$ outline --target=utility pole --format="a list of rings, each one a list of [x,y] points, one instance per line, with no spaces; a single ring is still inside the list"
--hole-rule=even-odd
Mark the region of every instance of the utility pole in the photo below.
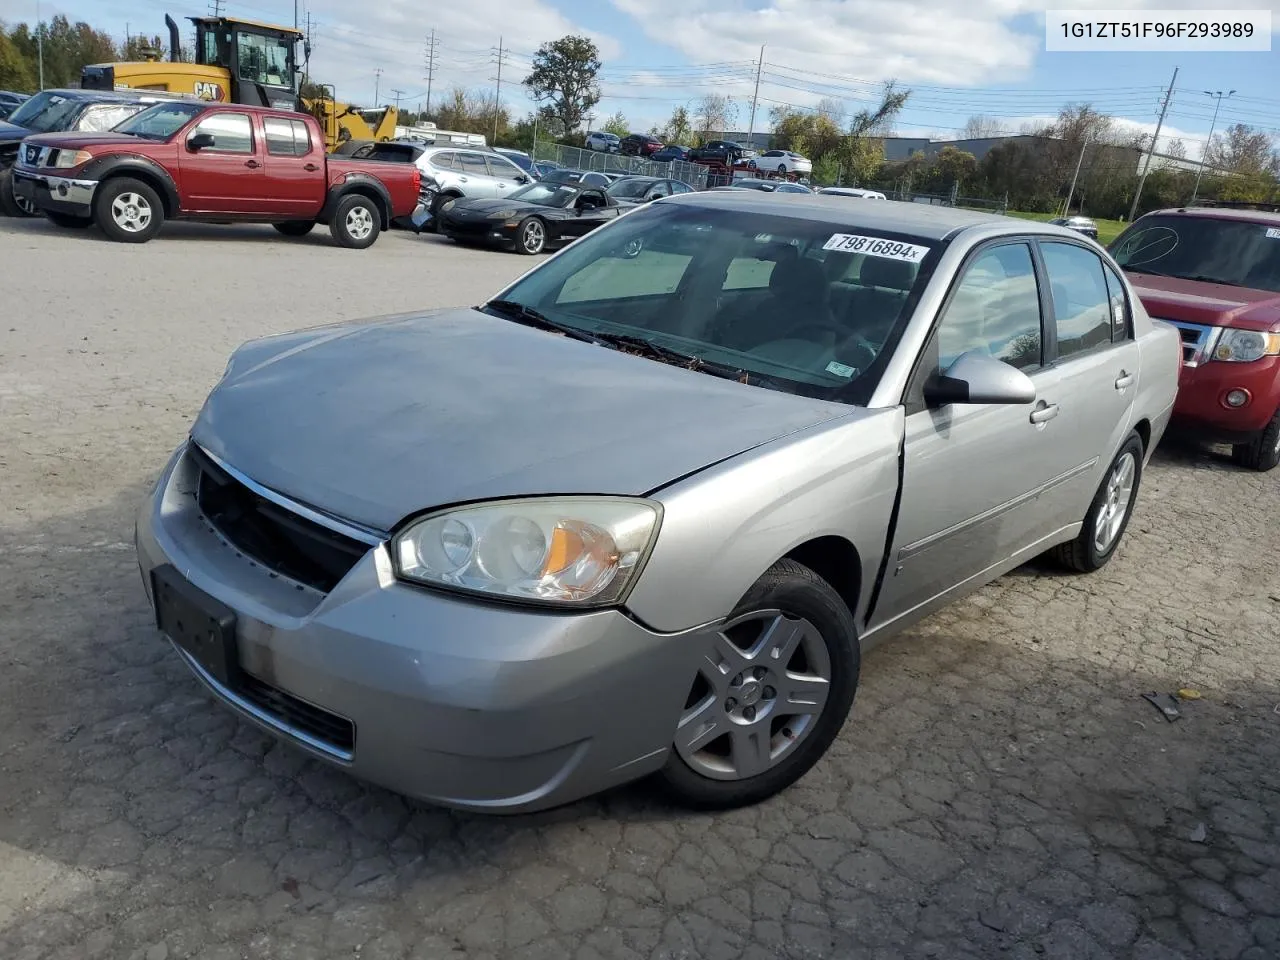
[[[1209,151],[1212,146],[1212,138],[1222,100],[1234,95],[1235,90],[1231,90],[1225,94],[1220,91],[1204,91],[1205,95],[1215,98],[1215,107],[1208,135],[1198,168],[1191,203],[1195,202]]]
[[[1083,140],[1078,160],[1063,211],[1063,216],[1069,216],[1069,212],[1070,204],[1074,194],[1088,142],[1087,134]]]
[[[380,78],[384,70],[380,68],[375,68],[375,90],[374,107],[377,108],[380,98]]]
[[[762,44],[757,66],[757,73],[755,81],[755,89],[753,94],[749,125],[747,140],[748,141],[746,145],[748,149],[752,148],[751,142],[754,131],[754,124],[757,108],[759,88],[761,78],[765,45]]]
[[[424,63],[426,72],[425,79],[427,83],[426,101],[425,108],[422,112],[424,115],[430,111],[432,86],[436,60],[436,50],[437,42],[434,27],[425,46]]]
[[[43,65],[43,24],[41,16],[39,0],[37,0],[36,8],[37,14],[37,36],[39,85],[41,91],[45,88]]]
[[[1132,222],[1135,216],[1142,191],[1149,171],[1152,158],[1172,96],[1179,68],[1175,67],[1172,79],[1163,101],[1155,132],[1148,150],[1132,204],[1129,212],[1128,221]]]
[[[399,114],[400,102],[403,98],[404,91],[399,89],[393,88],[392,93],[397,113]]]
[[[311,14],[309,10],[306,13],[306,26],[304,44],[304,60],[303,81],[304,85],[309,83],[309,61],[311,46]]]
[[[222,10],[223,0],[211,0],[212,13],[213,17],[217,18],[222,16]]]
[[[293,9],[293,22],[294,30],[297,31],[299,26],[299,19],[298,4],[297,0],[294,0]]]
[[[500,93],[501,89],[501,76],[504,59],[503,39],[501,36],[496,53],[497,72],[496,77],[494,112],[493,137],[492,145],[496,145],[501,107]]]

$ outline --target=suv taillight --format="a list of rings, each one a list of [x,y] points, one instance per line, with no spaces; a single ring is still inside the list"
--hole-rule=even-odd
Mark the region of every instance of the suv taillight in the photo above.
[[[413,186],[415,195],[421,192],[421,171],[415,166],[413,169]]]

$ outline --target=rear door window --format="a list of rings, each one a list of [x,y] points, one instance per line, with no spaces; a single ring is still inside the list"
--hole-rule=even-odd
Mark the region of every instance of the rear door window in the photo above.
[[[301,121],[277,117],[265,117],[263,123],[268,154],[280,156],[303,156],[310,152],[311,145],[308,128]]]
[[[1088,249],[1072,244],[1042,241],[1040,245],[1048,277],[1054,309],[1059,359],[1065,359],[1086,353],[1112,342],[1112,306],[1101,258]]]
[[[458,163],[463,173],[470,175],[489,176],[489,168],[483,155],[471,153],[460,153],[456,155]]]

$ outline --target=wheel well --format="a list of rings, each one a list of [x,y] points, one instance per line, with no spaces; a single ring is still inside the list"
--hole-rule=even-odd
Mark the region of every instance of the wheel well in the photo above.
[[[389,228],[390,211],[388,209],[383,197],[372,187],[364,185],[356,185],[343,192],[342,196],[361,195],[373,202],[380,214],[381,227],[384,231]]]
[[[128,168],[110,172],[102,179],[101,184],[105,184],[116,180],[127,178],[136,180],[149,186],[157,193],[162,205],[162,209],[166,219],[172,217],[175,212],[169,194],[169,190],[160,178],[146,170]]]
[[[1143,444],[1144,451],[1150,450],[1151,430],[1151,424],[1145,419],[1141,419],[1135,424],[1134,429],[1138,434]]]
[[[789,552],[785,558],[793,560],[807,567],[827,582],[841,596],[853,617],[857,618],[861,584],[861,561],[855,546],[844,538],[832,535],[814,539],[800,545]]]

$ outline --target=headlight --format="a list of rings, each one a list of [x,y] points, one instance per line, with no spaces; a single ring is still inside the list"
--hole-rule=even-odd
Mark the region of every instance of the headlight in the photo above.
[[[1269,355],[1280,355],[1280,334],[1273,334],[1254,331],[1227,328],[1223,330],[1213,353],[1213,359],[1222,361],[1241,362],[1252,362]]]
[[[69,152],[65,150],[60,150],[54,164],[54,168],[74,168],[88,162],[93,156],[91,152],[84,150]]]
[[[648,555],[660,522],[659,507],[646,501],[622,498],[584,497],[501,501],[443,511],[414,522],[392,540],[392,553],[397,575],[406,580],[511,599],[556,605],[601,606],[621,601]]]
[[[517,211],[513,209],[509,209],[492,213],[488,215],[487,219],[502,220],[516,217]]]

